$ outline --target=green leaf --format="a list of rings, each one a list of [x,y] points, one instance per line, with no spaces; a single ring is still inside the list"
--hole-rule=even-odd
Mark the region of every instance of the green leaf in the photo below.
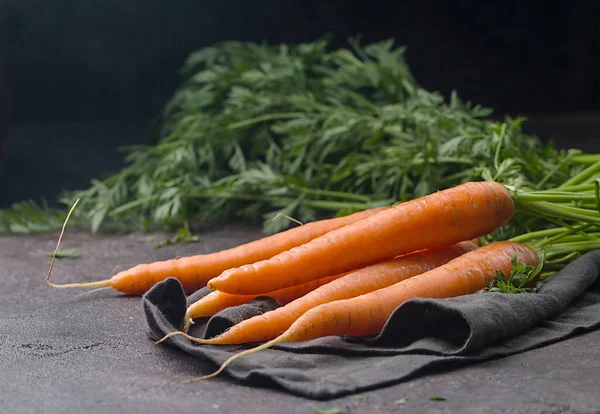
[[[177,231],[173,236],[166,239],[154,245],[155,248],[160,248],[162,247],[179,243],[187,243],[198,242],[200,238],[196,235],[193,235],[187,227],[184,227],[177,230]]]
[[[92,232],[97,232],[107,215],[109,210],[108,208],[100,208],[92,215],[90,220],[91,228]]]
[[[540,272],[543,266],[544,260],[540,260],[540,264],[535,267],[527,265],[518,259],[518,252],[511,256],[511,272],[507,277],[502,270],[495,270],[496,276],[491,280],[487,287],[476,293],[493,292],[513,294],[520,293],[535,293],[538,288],[531,283]]]
[[[431,399],[429,400],[434,401],[446,401],[446,398],[438,396],[433,396],[429,398]]]
[[[405,405],[408,401],[409,400],[405,397],[398,399],[393,402],[397,405]]]

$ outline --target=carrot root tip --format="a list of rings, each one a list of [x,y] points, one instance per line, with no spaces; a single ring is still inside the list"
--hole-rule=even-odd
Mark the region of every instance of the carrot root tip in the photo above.
[[[159,345],[160,344],[166,340],[176,335],[179,335],[184,334],[183,332],[179,331],[174,331],[167,334],[160,339],[154,342],[155,345]]]
[[[279,343],[286,341],[289,337],[282,335],[261,345],[255,347],[238,353],[230,357],[222,363],[222,365],[214,372],[210,374],[190,379],[183,382],[186,384],[190,383],[204,380],[212,378],[218,375],[222,372],[234,361],[241,357],[253,354],[262,350],[267,349]]]
[[[167,334],[159,340],[154,342],[157,345],[174,336],[179,335],[183,336],[189,340],[200,344],[210,344],[211,342],[210,340],[202,339],[194,337],[182,331],[174,331]]]
[[[109,279],[95,282],[85,283],[81,283],[61,284],[63,285],[56,284],[50,281],[52,271],[54,267],[56,256],[59,250],[64,233],[69,219],[78,203],[79,203],[80,199],[78,198],[74,203],[68,212],[66,216],[60,232],[55,250],[53,254],[49,269],[46,278],[46,282],[48,286],[55,288],[100,288],[111,287],[111,280]]]
[[[184,333],[186,333],[188,332],[190,327],[194,324],[194,322],[192,318],[188,316],[185,316],[184,321],[183,327],[181,331]]]
[[[111,280],[107,278],[107,280],[85,283],[58,284],[54,283],[47,279],[47,283],[50,287],[57,288],[95,288],[95,290],[100,290],[98,289],[104,288],[111,287]],[[90,293],[92,292],[87,292]]]

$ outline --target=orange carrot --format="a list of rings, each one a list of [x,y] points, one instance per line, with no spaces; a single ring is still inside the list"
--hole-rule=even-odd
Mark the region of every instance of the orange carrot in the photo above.
[[[463,254],[477,248],[476,244],[466,241],[453,246],[422,251],[402,256],[392,260],[372,265],[350,273],[336,280],[322,286],[282,307],[258,316],[250,318],[235,325],[219,336],[205,340],[189,337],[195,342],[206,344],[238,344],[248,342],[257,342],[271,340],[291,326],[297,318],[312,308],[328,302],[355,297],[389,286],[442,265]],[[159,342],[163,340],[181,332],[175,332],[163,338]]]
[[[322,286],[347,274],[345,273],[319,279],[303,284],[260,295],[237,295],[214,291],[195,302],[188,307],[185,314],[183,332],[187,331],[192,323],[192,319],[211,316],[229,307],[245,304],[259,296],[268,296],[273,298],[282,306],[294,300],[303,296],[321,286]]]
[[[514,202],[507,189],[501,184],[492,181],[467,183],[400,204],[365,219],[328,233],[302,245],[276,255],[269,259],[226,270],[219,276],[208,281],[209,289],[236,294],[252,294],[268,292],[303,283],[329,275],[345,272],[418,250],[449,245],[489,234],[507,222],[514,214]]]
[[[312,308],[295,321],[288,329],[275,339],[256,347],[239,353],[226,360],[217,371],[212,374],[188,381],[189,382],[213,377],[221,372],[233,361],[240,357],[260,351],[286,341],[301,341],[334,335],[364,336],[378,334],[396,308],[408,300],[419,297],[428,298],[446,298],[471,294],[487,286],[494,277],[496,271],[502,271],[507,275],[511,273],[512,267],[511,258],[514,254],[518,254],[518,260],[530,266],[538,266],[540,259],[537,253],[527,245],[506,241],[489,244],[467,253],[452,260],[446,264],[388,287],[353,298],[331,302]]]
[[[328,232],[374,215],[390,207],[378,207],[338,218],[316,221],[273,235],[256,240],[233,248],[213,253],[155,262],[148,264],[140,264],[118,273],[109,279],[96,282],[59,285],[50,282],[50,275],[54,261],[54,257],[47,278],[47,282],[50,286],[58,288],[95,288],[110,287],[123,293],[132,295],[143,294],[160,281],[170,277],[175,277],[180,281],[186,291],[193,291],[205,286],[208,280],[219,275],[226,269],[266,259],[287,250],[305,243]],[[59,238],[59,245],[64,231],[64,227]]]

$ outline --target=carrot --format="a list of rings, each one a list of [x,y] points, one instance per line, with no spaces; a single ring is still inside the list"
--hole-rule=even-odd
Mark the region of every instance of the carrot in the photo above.
[[[341,273],[393,258],[398,255],[433,247],[446,246],[488,234],[506,223],[514,215],[515,204],[508,190],[501,184],[492,181],[467,183],[400,204],[365,219],[328,233],[302,245],[276,255],[269,259],[227,270],[217,277],[208,281],[208,287],[213,290],[236,294],[252,294],[268,292],[303,283],[328,275]]]
[[[98,288],[109,287],[126,294],[134,295],[143,294],[160,281],[170,277],[175,277],[179,280],[186,291],[193,291],[205,286],[208,280],[219,275],[226,269],[266,259],[297,246],[305,243],[328,232],[361,220],[376,214],[391,207],[379,207],[359,212],[343,217],[312,222],[280,233],[259,239],[233,248],[208,254],[198,255],[138,265],[118,273],[109,279],[95,282],[58,285],[50,282],[50,276],[54,262],[53,258],[47,277],[47,282],[51,287],[60,288]],[[76,202],[67,216],[61,232],[56,250],[57,251],[68,219],[75,206]]]
[[[305,313],[277,338],[251,349],[243,351],[227,359],[215,373],[187,381],[191,382],[211,378],[223,371],[229,364],[240,357],[249,355],[287,341],[301,341],[334,335],[366,336],[379,333],[390,316],[398,306],[411,299],[419,297],[434,298],[446,298],[471,294],[487,286],[494,277],[497,270],[510,275],[512,268],[511,258],[517,253],[519,260],[527,265],[538,266],[540,259],[537,253],[527,245],[508,241],[492,243],[462,255],[437,268],[405,280],[391,286],[349,299],[333,301],[313,308]]]
[[[229,307],[245,304],[261,295],[239,295],[229,294],[217,291],[213,291],[192,304],[187,308],[184,321],[183,333],[187,331],[192,323],[192,319],[211,316]],[[262,295],[272,297],[282,306],[296,299],[301,297],[317,288],[335,280],[347,274],[347,273],[322,278],[300,285],[295,286],[264,294]]]
[[[250,318],[235,325],[222,334],[210,339],[200,339],[188,336],[194,342],[206,344],[238,344],[248,342],[258,342],[272,339],[291,326],[297,318],[312,308],[328,302],[355,297],[389,286],[439,266],[465,253],[477,248],[476,244],[466,241],[453,246],[422,251],[402,256],[392,260],[372,265],[350,273],[338,279],[316,289],[282,307],[258,316]],[[174,332],[161,339],[158,343],[169,337],[181,332]]]
[[[183,332],[187,332],[194,319],[213,316],[217,313],[229,307],[245,304],[261,295],[258,294],[250,295],[242,295],[230,294],[217,291],[213,291],[192,304],[187,308],[184,320],[184,325]],[[311,292],[318,288],[352,272],[348,272],[337,275],[327,277],[308,282],[304,284],[293,286],[276,291],[263,294],[262,295],[272,297],[282,306]],[[473,244],[472,248],[481,246],[481,241],[477,238],[467,242],[459,243],[459,248],[466,251],[471,248],[470,244]],[[388,267],[384,263],[382,271],[390,271],[390,276],[395,276],[394,270],[398,273],[399,269],[394,269],[393,261]],[[327,298],[329,289],[337,289],[339,284],[330,284],[326,291],[320,289],[320,295]],[[365,273],[371,273],[359,270],[356,279],[356,283],[362,283],[365,288],[364,279],[358,280]],[[443,249],[432,253],[443,255],[445,252]],[[345,278],[344,281],[349,283],[351,279]],[[405,259],[402,260],[398,259],[398,263],[402,263]],[[381,282],[385,281],[381,279],[377,280]],[[375,264],[374,268],[379,267]],[[424,261],[420,264],[424,265]]]

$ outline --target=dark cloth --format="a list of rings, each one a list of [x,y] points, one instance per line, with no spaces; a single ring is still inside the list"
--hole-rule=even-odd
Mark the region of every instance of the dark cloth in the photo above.
[[[238,359],[223,372],[247,384],[275,386],[293,394],[316,399],[328,399],[393,384],[419,375],[452,369],[470,364],[523,352],[565,339],[573,335],[600,327],[600,250],[584,255],[550,278],[537,293],[508,294],[484,293],[446,299],[413,299],[399,306],[390,317],[379,336],[365,338],[329,337],[308,341],[284,344]],[[187,304],[207,293],[206,288],[187,298],[179,282],[172,278],[158,284],[144,296],[143,304],[152,339],[159,339],[165,334],[180,328]],[[227,309],[212,317],[198,320],[189,333],[198,337],[209,337],[223,331],[233,324],[279,306],[272,298],[261,297],[247,304]],[[174,336],[168,343],[198,357],[220,364],[230,356],[253,345],[196,345],[181,336]]]

